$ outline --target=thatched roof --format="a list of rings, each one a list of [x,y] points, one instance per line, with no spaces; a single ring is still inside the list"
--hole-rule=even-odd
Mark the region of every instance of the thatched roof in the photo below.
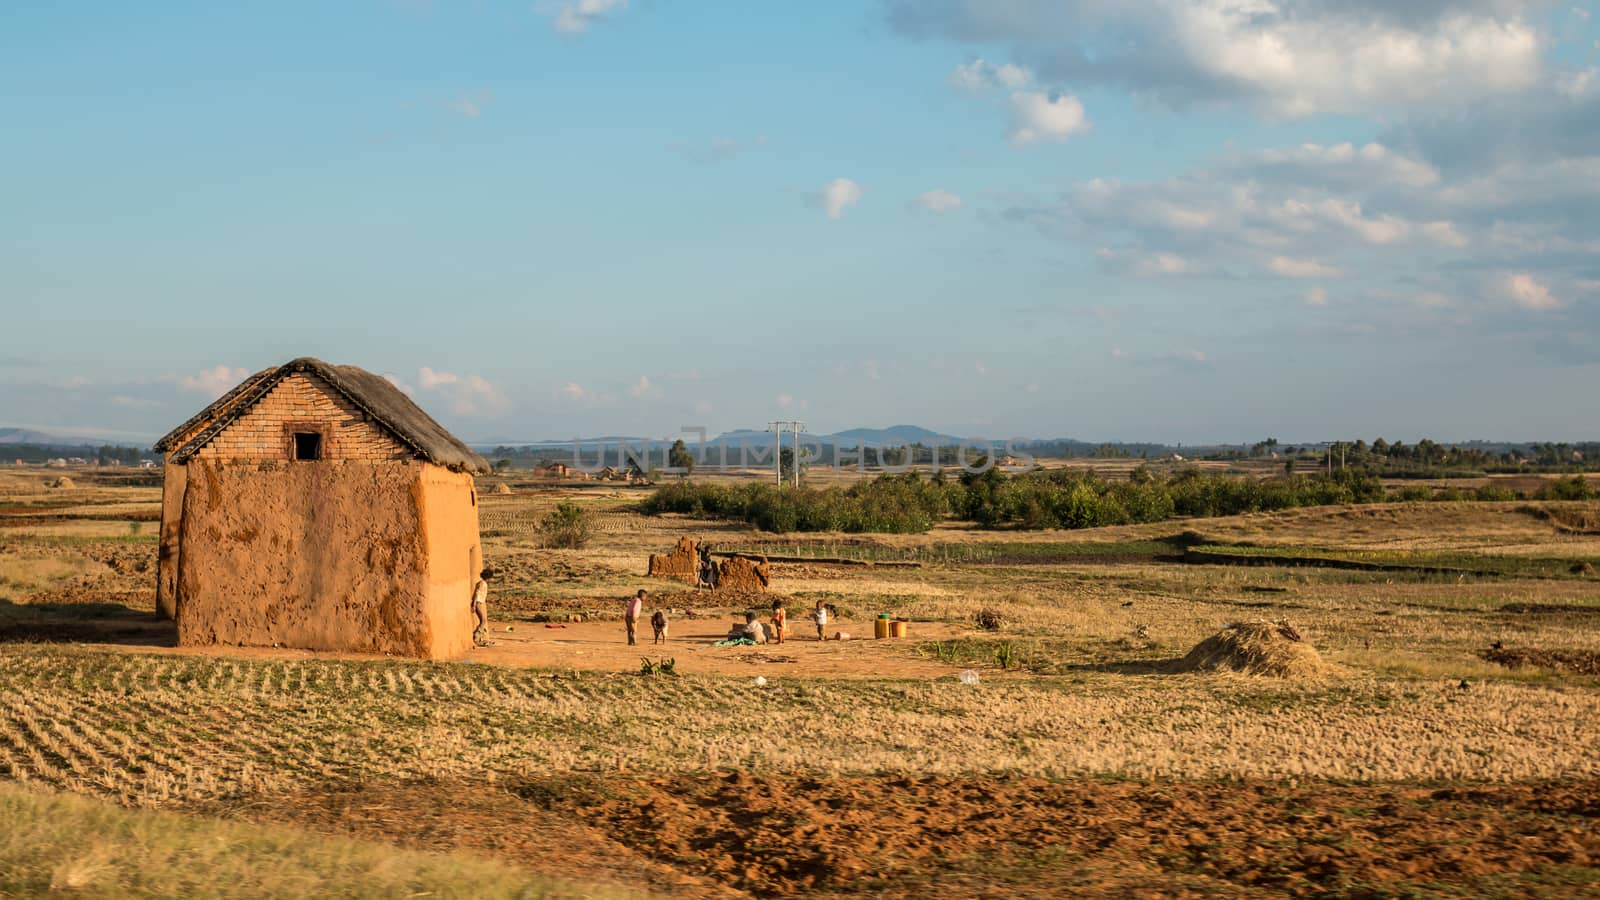
[[[313,373],[338,391],[343,397],[416,453],[418,458],[455,470],[482,474],[491,470],[488,462],[436,422],[388,379],[354,366],[337,366],[306,356],[252,377],[207,409],[217,408],[216,419],[172,456],[175,462],[185,462],[265,396],[287,376],[296,373]],[[174,434],[205,416],[204,412]]]
[[[276,370],[269,368],[256,373],[230,390],[152,445],[155,451],[164,453],[175,449],[180,446],[185,437],[195,434],[197,430],[204,425],[213,422],[237,402],[239,398]]]

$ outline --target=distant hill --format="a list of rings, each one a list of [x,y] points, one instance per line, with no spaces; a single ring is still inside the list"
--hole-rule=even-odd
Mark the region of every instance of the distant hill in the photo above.
[[[824,436],[824,440],[845,445],[894,446],[919,443],[926,446],[955,444],[960,441],[959,437],[939,433],[916,425],[896,425],[886,428],[855,428]]]
[[[897,425],[885,428],[855,428],[830,434],[801,433],[802,441],[813,446],[867,447],[921,444],[925,446],[949,446],[960,442],[961,438],[913,425]],[[708,447],[755,447],[770,446],[774,435],[766,430],[738,429],[713,436],[708,436],[704,444]],[[517,449],[555,453],[570,451],[573,441],[569,439],[552,441],[475,441],[470,445],[482,452],[491,453],[496,450]],[[655,451],[672,443],[671,439],[612,436],[596,436],[577,439],[581,447],[590,449],[600,445],[613,448],[625,441],[631,448],[643,446]],[[699,446],[693,435],[684,435],[682,439],[689,444]],[[791,438],[786,431],[785,442]]]
[[[0,427],[0,445],[28,445],[46,447],[80,448],[87,446],[96,447],[108,445],[115,446],[136,446],[126,441],[110,440],[103,438],[93,438],[81,436],[68,436],[52,434],[29,429],[14,427]]]

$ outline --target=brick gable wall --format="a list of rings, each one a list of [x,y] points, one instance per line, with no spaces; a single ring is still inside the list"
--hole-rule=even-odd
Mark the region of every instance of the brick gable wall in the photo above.
[[[318,376],[308,373],[295,373],[286,377],[251,409],[222,431],[196,454],[198,458],[213,460],[269,460],[286,461],[290,459],[290,426],[315,425],[324,431],[322,458],[326,460],[392,460],[413,458],[415,454],[366,416]]]

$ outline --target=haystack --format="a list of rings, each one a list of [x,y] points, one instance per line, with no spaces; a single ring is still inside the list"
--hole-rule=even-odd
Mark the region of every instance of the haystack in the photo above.
[[[1177,672],[1204,672],[1233,671],[1247,674],[1294,678],[1312,678],[1329,674],[1330,668],[1315,648],[1303,640],[1298,632],[1287,623],[1250,622],[1225,626],[1219,633],[1199,643],[1172,668]]]
[[[50,483],[49,487],[55,489],[69,489],[75,487],[75,482],[70,478],[62,475]]]
[[[502,482],[497,487],[495,492],[498,494],[507,495],[514,493],[512,489],[507,483]]]

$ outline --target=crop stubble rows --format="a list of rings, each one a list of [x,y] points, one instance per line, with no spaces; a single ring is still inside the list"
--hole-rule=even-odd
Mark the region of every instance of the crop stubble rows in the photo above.
[[[1437,682],[1388,682],[1359,678],[1295,685],[1222,678],[1097,675],[1032,681],[992,680],[972,688],[951,682],[791,682],[777,677],[763,690],[740,678],[643,678],[625,675],[539,673],[477,666],[355,662],[226,660],[48,648],[17,648],[0,659],[0,774],[146,805],[296,789],[331,781],[398,778],[517,778],[563,772],[750,768],[828,774],[912,771],[942,774],[1006,772],[1053,777],[1094,774],[1140,777],[1323,777],[1361,780],[1454,779],[1508,780],[1596,776],[1600,763],[1589,750],[1600,736],[1600,697],[1555,686],[1484,682],[1465,692]]]

